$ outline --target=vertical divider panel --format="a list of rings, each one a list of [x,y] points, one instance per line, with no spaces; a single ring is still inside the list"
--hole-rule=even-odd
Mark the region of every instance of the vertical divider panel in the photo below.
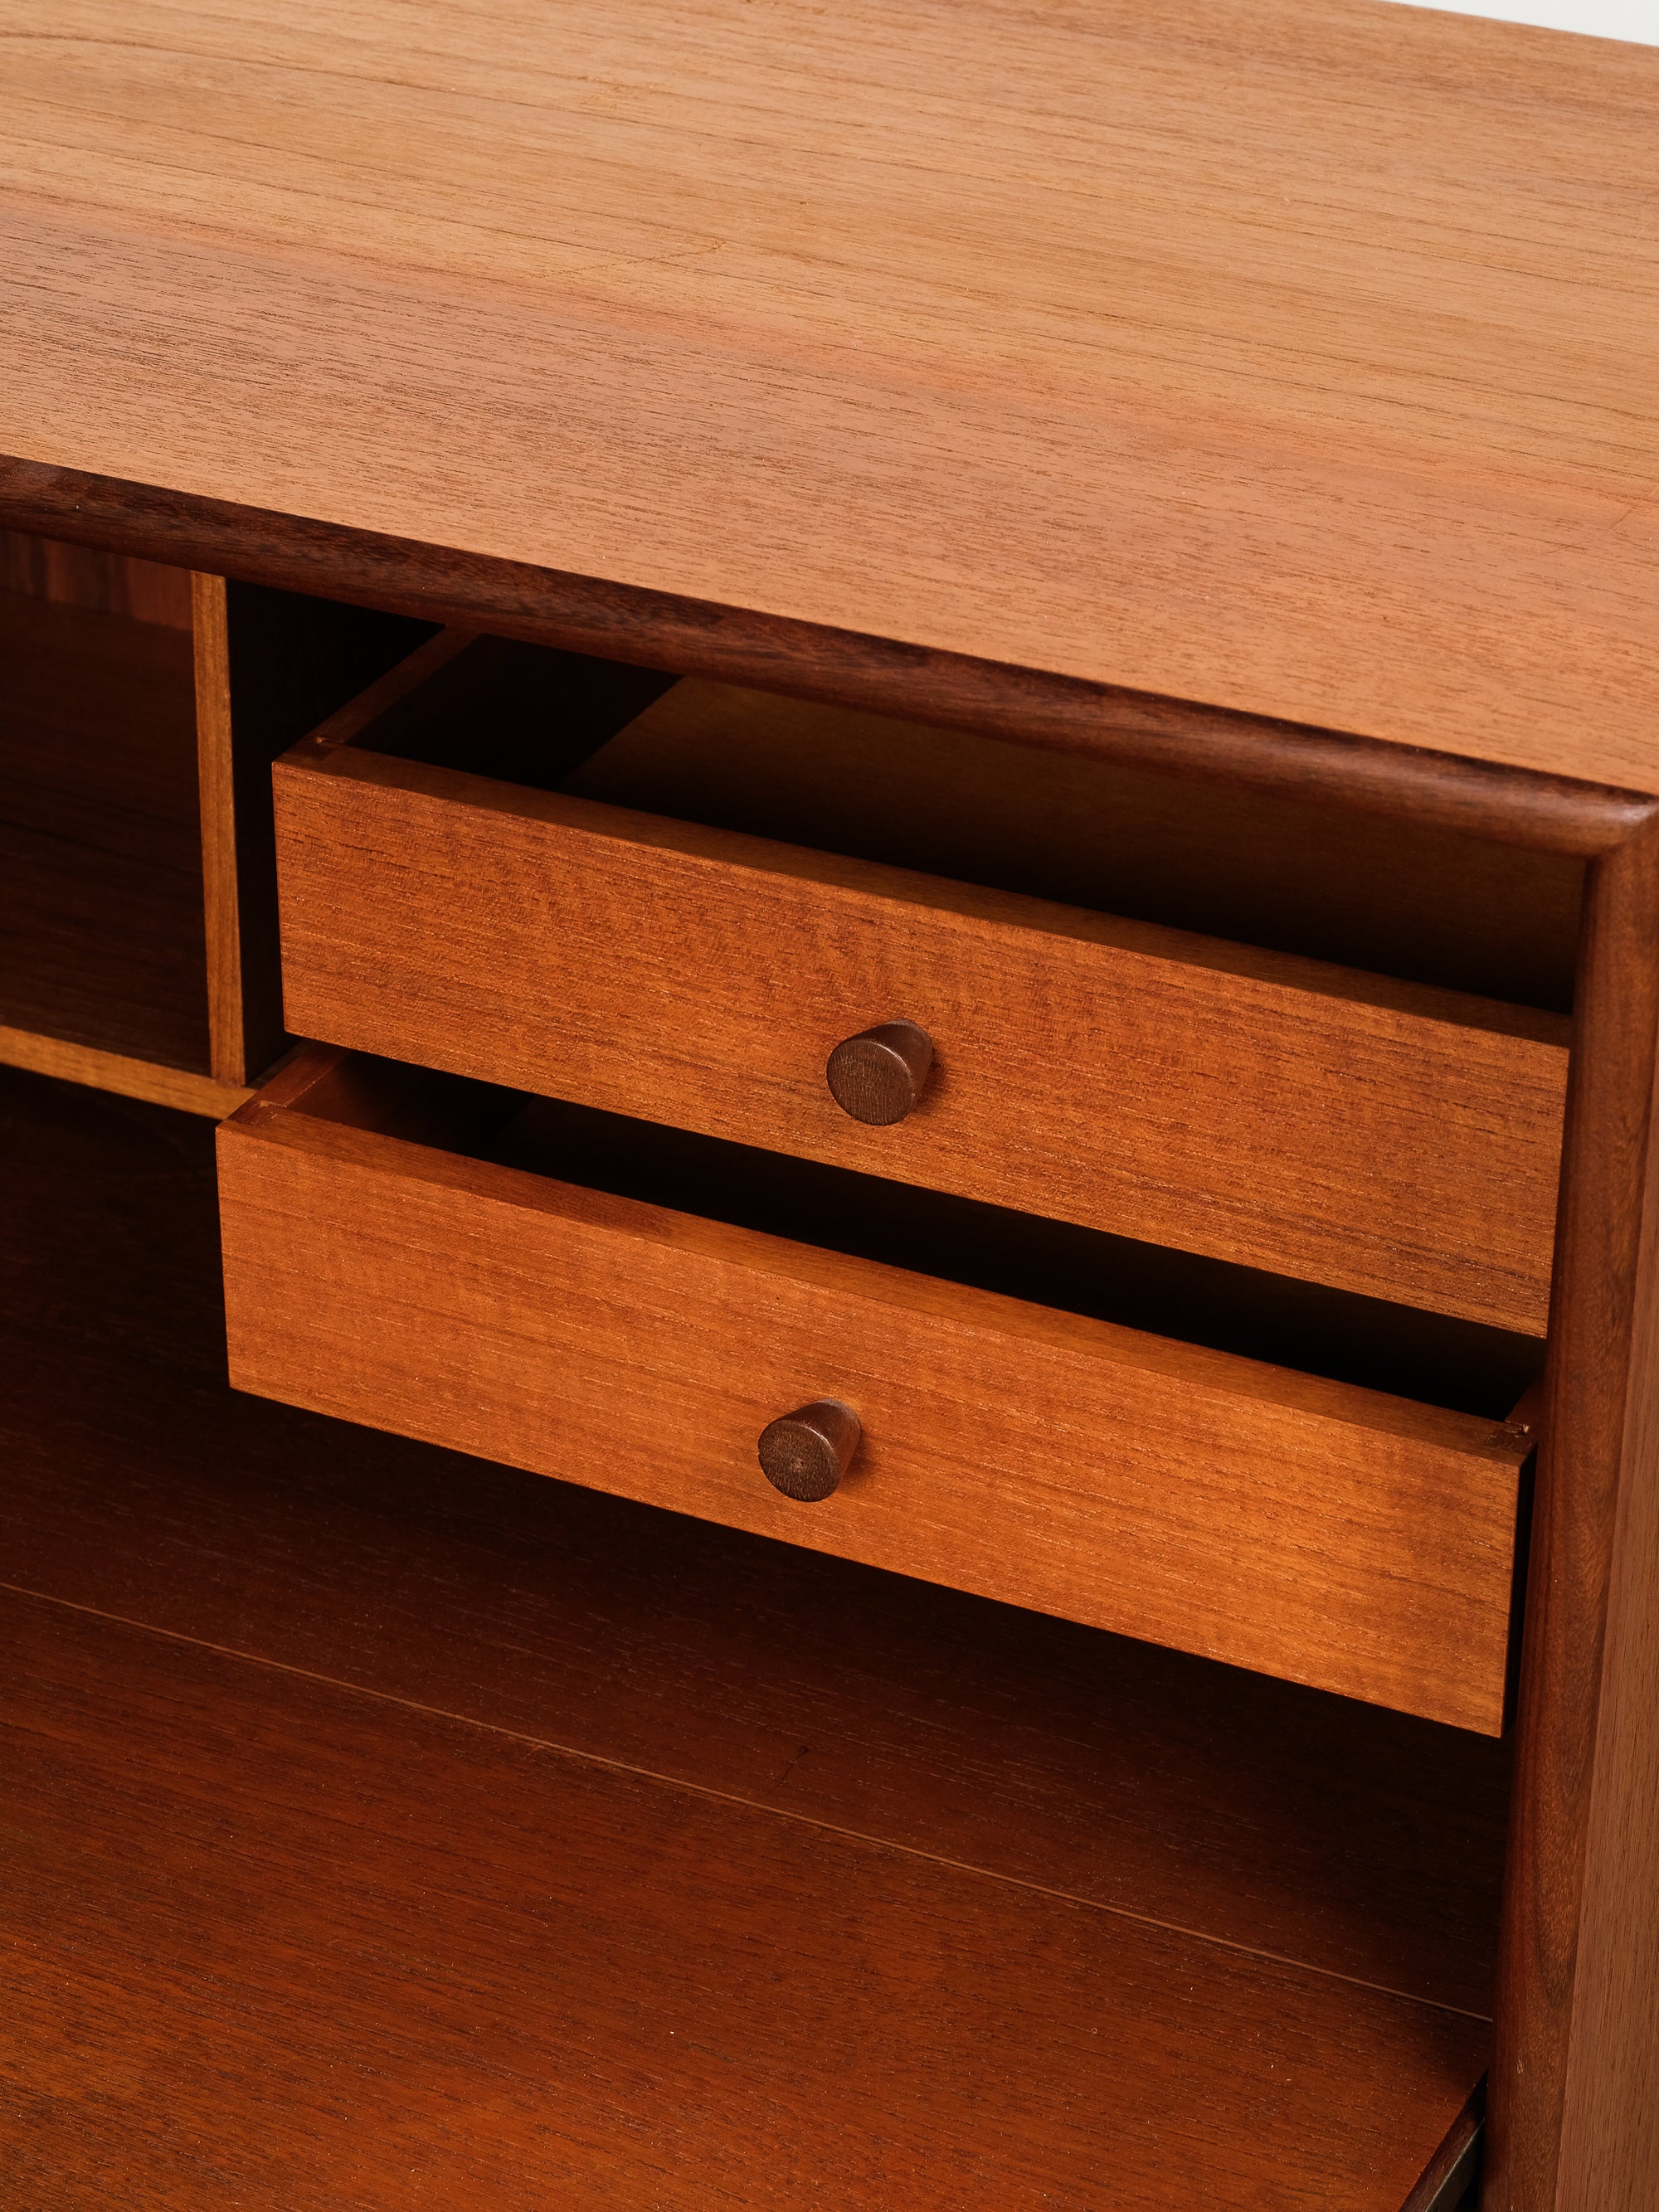
[[[227,580],[198,573],[191,578],[201,819],[211,1073],[220,1082],[243,1085],[250,1074],[243,1009],[241,936],[238,886]]]
[[[1577,1002],[1549,1349],[1528,1573],[1508,1864],[1482,2212],[1648,2212],[1659,2139],[1659,1146],[1653,1141],[1659,1006],[1659,817],[1650,820],[1590,870]]]

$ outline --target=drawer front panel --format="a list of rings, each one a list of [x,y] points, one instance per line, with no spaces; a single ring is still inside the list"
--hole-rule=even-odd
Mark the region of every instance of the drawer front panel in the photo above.
[[[1545,1333],[1566,1058],[1559,1018],[1523,1012],[1018,898],[395,760],[342,751],[319,768],[291,756],[276,771],[285,988],[289,1027],[331,1042],[1529,1333]],[[837,1107],[824,1080],[826,1057],[842,1039],[896,1018],[921,1024],[936,1055],[919,1106],[893,1127],[867,1127]]]
[[[1501,1725],[1520,1445],[1490,1425],[319,1120],[256,1101],[220,1133],[231,1377],[241,1388],[696,1515],[1492,1733]],[[757,1461],[762,1428],[798,1406],[826,1395],[854,1407],[864,1432],[849,1474],[829,1499],[798,1505],[770,1489]]]

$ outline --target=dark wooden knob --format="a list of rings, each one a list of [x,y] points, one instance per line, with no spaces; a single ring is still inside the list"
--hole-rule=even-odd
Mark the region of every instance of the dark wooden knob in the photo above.
[[[768,1480],[783,1494],[799,1502],[817,1502],[830,1497],[854,1455],[861,1437],[861,1425],[855,1413],[841,1402],[823,1398],[769,1424],[759,1438],[759,1461]]]
[[[915,1023],[902,1020],[884,1023],[844,1041],[830,1054],[825,1074],[833,1097],[849,1116],[871,1126],[887,1126],[902,1120],[917,1104],[933,1063],[933,1044],[927,1034]]]

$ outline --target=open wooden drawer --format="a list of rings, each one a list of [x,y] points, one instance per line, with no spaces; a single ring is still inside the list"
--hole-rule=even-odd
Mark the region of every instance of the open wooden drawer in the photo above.
[[[1567,1054],[1563,1015],[649,811],[467,768],[504,750],[496,724],[509,713],[556,721],[564,657],[445,635],[276,764],[276,799],[286,1019],[295,1033],[1540,1336],[1546,1332]],[[869,1127],[833,1096],[825,1069],[836,1047],[896,1021],[926,1033],[933,1057],[896,1121]],[[517,750],[516,775],[559,781],[557,729]],[[516,653],[511,708],[493,695],[491,655]],[[711,687],[678,686],[642,718],[659,720]],[[447,715],[459,741],[434,751],[421,733]],[[589,790],[626,787],[602,776],[603,752],[583,770]]]
[[[817,1167],[732,1147],[324,1048],[307,1048],[219,1133],[231,1379],[241,1388],[773,1536],[1489,1733],[1502,1726],[1521,1472],[1530,1437],[1503,1416],[1517,1376],[1512,1340],[1463,1330],[1498,1347],[1486,1402],[1456,1411],[1101,1318],[1100,1296],[1137,1264],[1135,1248],[1055,1224],[1015,1218]],[[771,1488],[757,1458],[768,1425],[819,1400],[851,1408],[862,1435],[834,1494],[805,1504]],[[717,1217],[744,1207],[794,1236]],[[1164,1304],[1197,1304],[1177,1281]],[[1083,1291],[1061,1305],[1067,1269]],[[1132,1283],[1121,1306],[1146,1310]]]

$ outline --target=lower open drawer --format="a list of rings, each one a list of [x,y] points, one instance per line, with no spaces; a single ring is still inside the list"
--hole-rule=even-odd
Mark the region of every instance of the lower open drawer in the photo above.
[[[240,1388],[810,1547],[1489,1733],[1501,1727],[1522,1435],[1500,1420],[1426,1405],[707,1216],[707,1167],[682,1163],[682,1206],[592,1188],[592,1134],[544,1103],[361,1057],[310,1048],[220,1131],[221,1178],[231,1377]],[[851,1407],[863,1430],[855,1457],[833,1497],[802,1504],[771,1488],[757,1459],[762,1431],[808,1401]],[[616,1124],[645,1151],[688,1140],[637,1124]],[[754,1154],[757,1173],[836,1175]],[[524,1125],[552,1115],[538,1151]]]

